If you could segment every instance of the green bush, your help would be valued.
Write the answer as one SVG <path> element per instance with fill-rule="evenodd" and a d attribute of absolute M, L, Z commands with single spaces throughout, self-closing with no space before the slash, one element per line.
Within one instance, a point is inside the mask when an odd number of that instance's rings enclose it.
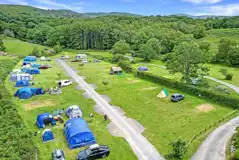
<path fill-rule="evenodd" d="M 205 89 L 199 88 L 197 88 L 193 86 L 178 82 L 159 76 L 157 76 L 147 72 L 143 72 L 137 71 L 135 69 L 134 73 L 139 77 L 153 82 L 158 83 L 165 86 L 183 91 L 184 92 L 194 96 L 198 96 L 216 103 L 221 104 L 232 107 L 232 108 L 239 109 L 239 99 L 234 98 L 226 96 L 222 94 L 219 94 L 211 92 Z"/>
<path fill-rule="evenodd" d="M 112 62 L 114 63 L 118 63 L 118 62 L 123 60 L 127 60 L 128 59 L 124 57 L 124 55 L 119 54 L 115 54 L 112 58 Z"/>
<path fill-rule="evenodd" d="M 127 60 L 122 60 L 124 61 L 119 61 L 118 65 L 124 70 L 129 73 L 130 72 L 132 72 L 132 68 L 133 69 L 130 62 Z"/>
<path fill-rule="evenodd" d="M 234 154 L 233 159 L 234 160 L 239 160 L 239 149 L 237 149 Z"/>
<path fill-rule="evenodd" d="M 227 73 L 225 79 L 228 80 L 232 80 L 233 76 L 233 74 L 232 73 L 228 73 L 228 75 Z"/>

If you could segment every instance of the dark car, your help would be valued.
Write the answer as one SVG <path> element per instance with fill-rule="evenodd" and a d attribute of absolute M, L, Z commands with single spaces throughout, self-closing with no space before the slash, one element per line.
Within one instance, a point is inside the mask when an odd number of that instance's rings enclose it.
<path fill-rule="evenodd" d="M 171 97 L 171 101 L 176 102 L 180 101 L 184 99 L 184 95 L 180 94 L 173 94 Z"/>
<path fill-rule="evenodd" d="M 65 156 L 63 151 L 59 149 L 58 149 L 54 150 L 54 152 L 52 154 L 52 159 L 55 160 L 65 160 Z"/>
<path fill-rule="evenodd" d="M 95 145 L 92 145 L 88 148 L 87 149 L 80 152 L 77 157 L 77 160 L 92 160 L 104 158 L 108 157 L 110 153 L 110 151 L 108 147 L 104 145 L 101 145 L 101 146 L 97 144 L 93 144 Z"/>

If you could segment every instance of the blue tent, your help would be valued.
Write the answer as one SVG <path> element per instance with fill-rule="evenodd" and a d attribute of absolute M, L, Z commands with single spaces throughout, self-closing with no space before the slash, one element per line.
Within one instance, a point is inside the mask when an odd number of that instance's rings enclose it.
<path fill-rule="evenodd" d="M 41 66 L 41 64 L 32 64 L 31 67 L 34 68 L 39 69 Z"/>
<path fill-rule="evenodd" d="M 28 80 L 19 80 L 18 82 L 17 80 L 15 87 L 18 87 L 29 86 L 30 84 Z"/>
<path fill-rule="evenodd" d="M 17 97 L 19 97 L 21 99 L 28 99 L 35 95 L 40 95 L 45 94 L 45 91 L 41 88 L 34 88 L 25 87 L 21 88 L 16 92 L 14 96 Z"/>
<path fill-rule="evenodd" d="M 34 62 L 38 59 L 34 56 L 26 56 L 24 59 L 25 62 Z"/>
<path fill-rule="evenodd" d="M 69 120 L 68 120 L 65 125 L 64 131 L 66 139 L 68 143 L 69 148 L 71 149 L 78 148 L 89 145 L 97 143 L 94 136 L 90 129 L 88 127 L 87 123 L 81 118 L 74 118 Z"/>
<path fill-rule="evenodd" d="M 26 68 L 22 68 L 21 71 L 25 73 L 32 74 L 40 74 L 40 70 L 35 68 L 30 69 Z"/>
<path fill-rule="evenodd" d="M 44 128 L 46 124 L 52 123 L 50 124 L 55 125 L 56 125 L 56 121 L 54 120 L 52 116 L 51 117 L 49 113 L 45 113 L 43 114 L 39 114 L 37 117 L 36 125 L 40 128 Z"/>
<path fill-rule="evenodd" d="M 140 71 L 148 71 L 148 68 L 143 66 L 141 66 L 137 69 Z"/>
<path fill-rule="evenodd" d="M 49 129 L 47 129 L 43 131 L 42 138 L 43 143 L 48 142 L 54 140 L 54 136 L 52 131 Z"/>

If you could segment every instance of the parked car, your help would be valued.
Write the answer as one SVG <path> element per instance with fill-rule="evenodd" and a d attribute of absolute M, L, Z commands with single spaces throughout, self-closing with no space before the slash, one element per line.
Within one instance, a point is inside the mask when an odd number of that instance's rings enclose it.
<path fill-rule="evenodd" d="M 71 58 L 67 55 L 65 56 L 61 56 L 61 59 L 67 59 Z"/>
<path fill-rule="evenodd" d="M 87 59 L 83 59 L 82 62 L 83 63 L 88 63 L 88 60 Z"/>
<path fill-rule="evenodd" d="M 180 101 L 184 99 L 184 95 L 180 94 L 173 94 L 171 97 L 171 101 L 176 102 Z"/>
<path fill-rule="evenodd" d="M 68 86 L 72 84 L 72 81 L 68 80 L 63 80 L 58 82 L 58 86 L 61 87 Z"/>
<path fill-rule="evenodd" d="M 55 160 L 65 160 L 65 156 L 63 150 L 57 149 L 53 151 L 52 155 L 52 159 Z"/>
<path fill-rule="evenodd" d="M 88 148 L 87 149 L 80 152 L 79 153 L 77 157 L 77 160 L 92 160 L 105 158 L 109 156 L 110 152 L 109 148 L 107 146 L 103 145 L 93 144 L 95 145 L 92 145 Z"/>

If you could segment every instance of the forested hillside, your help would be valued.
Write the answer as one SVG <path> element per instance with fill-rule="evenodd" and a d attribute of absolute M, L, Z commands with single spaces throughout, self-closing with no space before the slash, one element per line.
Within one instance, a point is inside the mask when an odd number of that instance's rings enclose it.
<path fill-rule="evenodd" d="M 239 28 L 239 17 L 224 18 L 193 19 L 188 17 L 178 16 L 151 16 L 147 17 L 127 16 L 103 16 L 92 18 L 81 18 L 81 16 L 74 16 L 74 12 L 69 12 L 71 16 L 63 16 L 65 11 L 55 11 L 53 12 L 25 6 L 14 6 L 0 5 L 0 33 L 27 41 L 48 46 L 54 46 L 59 43 L 63 48 L 82 49 L 92 49 L 107 50 L 111 49 L 116 42 L 122 40 L 129 44 L 134 53 L 142 56 L 141 50 L 145 54 L 152 49 L 146 46 L 152 45 L 157 46 L 157 54 L 152 57 L 156 57 L 162 54 L 173 52 L 174 48 L 180 43 L 190 41 L 194 41 L 207 50 L 210 54 L 214 55 L 212 59 L 213 62 L 229 63 L 229 50 L 223 53 L 216 49 L 211 50 L 211 42 L 206 39 L 202 40 L 201 39 L 207 36 L 208 33 L 217 36 L 215 32 L 206 32 L 209 30 L 216 29 L 235 28 Z M 227 37 L 231 34 L 238 33 L 238 29 L 230 30 L 216 38 L 223 44 L 229 45 L 229 48 L 237 46 L 232 40 L 219 40 L 223 37 Z M 231 54 L 232 59 L 238 55 L 234 49 Z M 238 65 L 236 61 L 232 63 Z M 59 17 L 57 13 L 61 13 Z M 214 56 L 218 54 L 222 54 L 217 56 Z"/>

